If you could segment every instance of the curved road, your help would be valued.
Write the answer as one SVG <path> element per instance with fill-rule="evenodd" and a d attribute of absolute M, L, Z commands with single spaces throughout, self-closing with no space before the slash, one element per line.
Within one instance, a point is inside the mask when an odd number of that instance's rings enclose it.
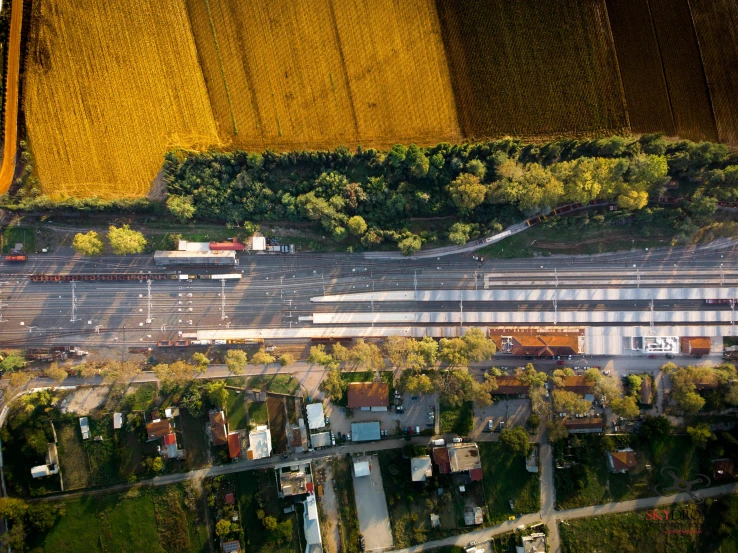
<path fill-rule="evenodd" d="M 20 52 L 23 9 L 23 0 L 12 0 L 12 7 L 6 82 L 4 144 L 2 166 L 0 170 L 0 194 L 7 192 L 12 182 L 15 170 L 17 143 L 17 122 L 19 94 Z"/>

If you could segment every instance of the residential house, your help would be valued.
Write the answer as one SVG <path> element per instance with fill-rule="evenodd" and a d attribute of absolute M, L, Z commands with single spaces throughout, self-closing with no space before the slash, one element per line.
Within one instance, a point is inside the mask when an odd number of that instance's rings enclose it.
<path fill-rule="evenodd" d="M 652 405 L 652 394 L 651 377 L 643 377 L 642 380 L 640 394 L 640 403 L 643 405 Z"/>
<path fill-rule="evenodd" d="M 723 480 L 729 480 L 735 478 L 734 465 L 734 460 L 727 458 L 720 458 L 712 461 L 713 467 L 714 478 L 716 481 Z"/>
<path fill-rule="evenodd" d="M 331 440 L 329 431 L 320 433 L 312 434 L 310 438 L 311 438 L 312 447 L 315 448 L 327 447 L 331 445 Z"/>
<path fill-rule="evenodd" d="M 465 510 L 463 514 L 465 523 L 465 525 L 469 526 L 474 525 L 479 525 L 483 523 L 484 515 L 484 510 L 480 507 L 473 507 Z"/>
<path fill-rule="evenodd" d="M 211 436 L 213 446 L 227 445 L 227 436 L 226 419 L 223 411 L 213 410 L 209 412 L 209 416 Z"/>
<path fill-rule="evenodd" d="M 240 441 L 238 432 L 230 432 L 227 436 L 227 441 L 229 452 L 229 456 L 231 460 L 240 458 L 241 452 Z"/>
<path fill-rule="evenodd" d="M 322 403 L 313 403 L 307 405 L 306 409 L 308 417 L 308 426 L 310 430 L 314 430 L 326 427 L 324 411 Z"/>
<path fill-rule="evenodd" d="M 468 473 L 471 481 L 482 481 L 482 474 L 481 461 L 477 444 L 473 443 L 452 443 L 442 447 L 437 447 L 432 449 L 433 458 L 440 474 Z"/>
<path fill-rule="evenodd" d="M 547 553 L 546 542 L 546 538 L 545 533 L 534 533 L 527 536 L 523 536 L 521 540 L 522 546 L 516 546 L 516 553 Z"/>
<path fill-rule="evenodd" d="M 318 511 L 315 494 L 309 493 L 304 503 L 304 535 L 306 544 L 305 553 L 322 553 L 322 543 Z"/>
<path fill-rule="evenodd" d="M 571 376 L 561 378 L 561 384 L 558 388 L 568 391 L 587 397 L 591 395 L 593 400 L 594 398 L 593 394 L 596 382 L 588 380 L 585 376 Z"/>
<path fill-rule="evenodd" d="M 309 462 L 290 466 L 284 466 L 276 469 L 278 474 L 278 479 L 280 487 L 280 497 L 296 496 L 314 492 L 314 486 L 311 471 L 311 467 Z"/>
<path fill-rule="evenodd" d="M 114 412 L 113 423 L 113 428 L 116 429 L 121 429 L 123 424 L 123 418 L 122 413 L 116 412 L 115 414 Z"/>
<path fill-rule="evenodd" d="M 386 411 L 389 406 L 389 388 L 387 383 L 383 382 L 354 382 L 348 384 L 347 392 L 348 404 L 348 408 L 357 408 L 366 411 Z"/>
<path fill-rule="evenodd" d="M 162 439 L 164 447 L 162 452 L 164 457 L 171 459 L 173 458 L 177 458 L 177 446 L 176 435 L 173 433 L 165 435 Z"/>
<path fill-rule="evenodd" d="M 625 473 L 637 465 L 637 459 L 636 452 L 630 448 L 626 448 L 607 453 L 608 461 L 610 471 L 614 473 Z"/>
<path fill-rule="evenodd" d="M 413 457 L 411 460 L 411 471 L 412 481 L 417 482 L 424 482 L 427 478 L 432 477 L 432 465 L 430 456 L 426 455 L 426 456 Z"/>
<path fill-rule="evenodd" d="M 512 376 L 500 376 L 495 379 L 497 384 L 497 389 L 491 392 L 492 396 L 506 395 L 509 396 L 524 396 L 528 395 L 530 389 L 530 385 L 525 384 L 516 377 Z"/>
<path fill-rule="evenodd" d="M 172 433 L 172 427 L 170 421 L 167 419 L 160 419 L 156 418 L 151 422 L 146 424 L 147 437 L 147 441 L 152 441 L 160 439 L 169 434 Z"/>
<path fill-rule="evenodd" d="M 351 427 L 352 439 L 353 442 L 359 442 L 381 440 L 380 426 L 380 422 L 363 422 L 361 423 L 352 423 Z"/>
<path fill-rule="evenodd" d="M 247 458 L 253 460 L 270 457 L 272 450 L 271 434 L 267 425 L 260 425 L 253 431 L 249 433 L 249 448 L 247 451 Z"/>
<path fill-rule="evenodd" d="M 46 464 L 32 467 L 31 472 L 33 478 L 39 478 L 57 474 L 59 470 L 58 456 L 56 444 L 50 442 L 47 446 Z"/>
<path fill-rule="evenodd" d="M 603 432 L 604 426 L 604 420 L 600 417 L 590 417 L 592 418 L 578 419 L 570 419 L 568 418 L 564 420 L 564 424 L 567 430 L 570 434 L 589 433 L 599 433 Z"/>

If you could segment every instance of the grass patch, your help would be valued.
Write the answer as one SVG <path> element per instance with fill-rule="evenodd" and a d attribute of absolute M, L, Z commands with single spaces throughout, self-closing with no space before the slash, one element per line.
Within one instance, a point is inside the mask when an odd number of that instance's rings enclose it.
<path fill-rule="evenodd" d="M 355 495 L 352 477 L 352 457 L 348 454 L 344 457 L 338 457 L 333 459 L 334 486 L 338 508 L 339 525 L 341 544 L 340 550 L 346 553 L 359 553 L 359 539 L 360 531 L 357 510 L 356 512 Z"/>
<path fill-rule="evenodd" d="M 134 384 L 135 387 L 135 391 L 125 396 L 125 403 L 128 409 L 132 411 L 145 411 L 151 409 L 157 397 L 155 385 L 147 383 L 145 384 Z"/>
<path fill-rule="evenodd" d="M 250 421 L 257 425 L 262 425 L 267 424 L 268 420 L 268 415 L 267 406 L 266 402 L 249 402 L 248 407 L 248 415 Z"/>
<path fill-rule="evenodd" d="M 58 442 L 57 446 L 61 471 L 64 483 L 65 490 L 71 490 L 88 487 L 90 484 L 90 478 L 87 455 L 83 445 L 79 426 L 71 423 L 62 422 L 56 425 Z"/>
<path fill-rule="evenodd" d="M 295 395 L 299 388 L 299 381 L 288 374 L 275 374 L 271 375 L 260 375 L 249 378 L 245 386 L 250 389 L 257 389 L 273 393 L 291 395 Z"/>
<path fill-rule="evenodd" d="M 247 551 L 270 553 L 295 553 L 297 546 L 296 527 L 298 520 L 294 514 L 284 514 L 277 495 L 276 484 L 272 470 L 240 472 L 236 477 L 238 496 L 238 503 L 242 519 L 242 524 L 245 534 Z M 268 532 L 257 515 L 259 510 L 263 511 L 265 516 L 273 516 L 279 525 L 292 524 L 291 540 L 280 539 L 280 531 Z M 303 519 L 299 519 L 300 525 Z"/>
<path fill-rule="evenodd" d="M 186 409 L 181 409 L 180 412 L 179 422 L 183 445 L 182 446 L 187 452 L 187 462 L 190 468 L 200 468 L 206 465 L 208 461 L 207 455 L 208 447 L 207 438 L 205 432 L 205 424 L 203 420 L 190 414 Z"/>
<path fill-rule="evenodd" d="M 672 507 L 670 520 L 654 520 L 645 510 L 562 522 L 559 527 L 563 553 L 621 553 L 625 551 L 645 551 L 656 553 L 675 553 L 712 551 L 735 552 L 738 541 L 738 496 L 734 495 L 714 500 L 708 499 L 702 504 L 682 504 Z"/>
<path fill-rule="evenodd" d="M 411 466 L 412 446 L 408 446 L 408 451 L 397 449 L 378 452 L 379 459 L 386 492 L 395 548 L 402 548 L 432 540 L 441 539 L 458 532 L 454 500 L 446 501 L 447 497 L 439 497 L 436 491 L 439 486 L 447 488 L 447 482 L 439 483 L 445 477 L 434 477 L 428 480 L 425 486 L 411 481 Z M 438 514 L 441 520 L 441 528 L 431 528 L 430 513 Z"/>
<path fill-rule="evenodd" d="M 483 482 L 488 509 L 489 520 L 493 524 L 497 524 L 507 519 L 510 515 L 536 512 L 540 510 L 540 483 L 538 474 L 528 472 L 525 467 L 525 458 L 518 456 L 512 455 L 504 445 L 498 442 L 479 442 L 478 446 L 480 451 L 483 473 Z M 513 500 L 514 510 L 510 509 L 509 500 Z"/>
<path fill-rule="evenodd" d="M 563 465 L 571 465 L 567 468 L 555 469 L 554 475 L 557 505 L 558 509 L 566 509 L 606 503 L 611 500 L 607 489 L 608 475 L 605 454 L 600 445 L 601 436 L 583 435 L 571 437 L 555 444 L 555 455 L 557 462 Z"/>
<path fill-rule="evenodd" d="M 207 541 L 203 542 L 201 535 L 208 535 L 201 512 L 189 516 L 183 507 L 194 509 L 194 496 L 181 485 L 153 489 L 131 490 L 125 493 L 86 497 L 64 503 L 65 512 L 46 535 L 32 534 L 27 542 L 34 550 L 52 553 L 74 553 L 81 551 L 96 553 L 120 552 L 129 553 L 149 552 L 156 553 L 200 553 L 207 550 Z"/>
<path fill-rule="evenodd" d="M 622 214 L 608 215 L 605 224 L 593 223 L 589 215 L 550 218 L 548 223 L 536 226 L 499 242 L 478 250 L 479 255 L 502 259 L 567 254 L 589 255 L 608 252 L 669 246 L 679 234 L 666 216 L 654 216 L 651 221 L 644 221 L 642 217 L 623 218 Z"/>
<path fill-rule="evenodd" d="M 242 393 L 238 393 L 234 390 L 228 389 L 228 398 L 226 406 L 228 426 L 229 431 L 234 431 L 240 429 L 247 429 L 248 427 L 246 404 Z"/>
<path fill-rule="evenodd" d="M 440 404 L 440 430 L 441 434 L 454 433 L 460 436 L 465 436 L 469 434 L 473 427 L 473 402 L 463 402 L 459 407 L 452 407 L 443 403 Z"/>
<path fill-rule="evenodd" d="M 14 248 L 16 243 L 24 244 L 23 251 L 27 253 L 36 253 L 36 247 L 35 238 L 36 234 L 34 228 L 26 227 L 11 227 L 2 231 L 2 253 L 8 253 Z"/>

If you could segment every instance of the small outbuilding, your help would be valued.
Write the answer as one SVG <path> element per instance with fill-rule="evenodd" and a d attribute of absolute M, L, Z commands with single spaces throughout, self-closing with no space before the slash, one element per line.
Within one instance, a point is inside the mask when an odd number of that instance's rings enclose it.
<path fill-rule="evenodd" d="M 358 460 L 353 462 L 354 472 L 354 476 L 358 478 L 370 475 L 370 465 L 368 460 Z"/>
<path fill-rule="evenodd" d="M 430 456 L 426 455 L 426 456 L 413 457 L 411 460 L 411 471 L 412 481 L 417 482 L 426 481 L 427 478 L 432 477 L 432 464 Z"/>
<path fill-rule="evenodd" d="M 364 422 L 362 423 L 352 423 L 351 428 L 353 442 L 360 442 L 380 440 L 381 439 L 380 426 L 380 422 Z"/>
<path fill-rule="evenodd" d="M 323 407 L 323 403 L 313 403 L 307 405 L 306 409 L 308 417 L 308 426 L 310 430 L 314 430 L 326 427 L 325 426 L 325 416 Z"/>

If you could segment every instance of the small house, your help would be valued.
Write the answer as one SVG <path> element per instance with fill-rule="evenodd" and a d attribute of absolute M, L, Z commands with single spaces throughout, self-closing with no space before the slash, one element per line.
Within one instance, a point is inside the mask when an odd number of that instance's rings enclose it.
<path fill-rule="evenodd" d="M 637 465 L 637 459 L 636 452 L 630 448 L 624 448 L 626 449 L 617 450 L 613 452 L 608 452 L 608 464 L 611 472 L 616 473 L 624 473 L 629 471 L 629 470 Z"/>
<path fill-rule="evenodd" d="M 354 476 L 357 478 L 368 476 L 370 476 L 371 469 L 369 461 L 365 459 L 361 460 L 355 460 L 353 464 L 354 472 Z"/>
<path fill-rule="evenodd" d="M 538 532 L 540 533 L 534 533 L 527 536 L 523 536 L 521 540 L 522 546 L 516 546 L 516 553 L 547 553 L 546 542 L 546 537 L 544 533 Z"/>
<path fill-rule="evenodd" d="M 88 418 L 86 417 L 80 417 L 79 422 L 80 426 L 83 440 L 89 439 L 91 435 L 90 432 Z"/>
<path fill-rule="evenodd" d="M 172 426 L 168 419 L 160 419 L 156 418 L 151 422 L 146 424 L 147 437 L 147 441 L 154 441 L 162 438 L 168 434 L 172 433 Z"/>
<path fill-rule="evenodd" d="M 473 507 L 465 510 L 463 515 L 464 517 L 465 525 L 470 526 L 475 525 L 479 525 L 483 523 L 484 513 L 482 507 Z"/>
<path fill-rule="evenodd" d="M 714 478 L 716 481 L 723 480 L 729 480 L 735 477 L 734 466 L 733 460 L 728 458 L 720 458 L 712 461 Z"/>
<path fill-rule="evenodd" d="M 247 458 L 251 460 L 266 458 L 270 456 L 272 452 L 272 448 L 271 435 L 268 426 L 264 425 L 260 425 L 255 428 L 255 430 L 249 433 L 249 447 L 247 451 Z"/>
<path fill-rule="evenodd" d="M 211 434 L 211 438 L 213 446 L 227 445 L 227 437 L 226 420 L 223 410 L 217 411 L 214 410 L 209 412 L 209 417 Z"/>
<path fill-rule="evenodd" d="M 308 426 L 310 430 L 314 430 L 326 427 L 325 426 L 325 418 L 324 411 L 322 403 L 313 403 L 307 405 L 306 409 L 308 417 Z"/>
<path fill-rule="evenodd" d="M 221 542 L 221 549 L 223 553 L 239 553 L 242 551 L 240 541 L 236 540 Z"/>
<path fill-rule="evenodd" d="M 116 429 L 122 429 L 123 419 L 122 413 L 115 412 L 113 418 L 113 428 Z"/>
<path fill-rule="evenodd" d="M 236 432 L 230 432 L 227 437 L 227 441 L 228 445 L 230 459 L 236 459 L 240 457 L 241 453 L 239 434 Z"/>
<path fill-rule="evenodd" d="M 355 442 L 375 441 L 381 439 L 380 426 L 380 422 L 364 422 L 360 423 L 351 423 L 352 441 Z"/>
<path fill-rule="evenodd" d="M 511 396 L 527 396 L 529 393 L 530 385 L 525 384 L 516 377 L 512 376 L 501 376 L 496 378 L 497 389 L 491 392 L 491 396 L 498 396 L 502 395 Z"/>
<path fill-rule="evenodd" d="M 432 477 L 432 465 L 430 456 L 426 455 L 425 456 L 413 457 L 411 460 L 411 476 L 413 482 L 424 482 L 427 478 Z"/>
<path fill-rule="evenodd" d="M 603 432 L 604 426 L 604 420 L 600 417 L 590 417 L 592 418 L 580 419 L 572 419 L 568 418 L 564 420 L 564 424 L 568 432 L 572 434 L 597 433 Z"/>

